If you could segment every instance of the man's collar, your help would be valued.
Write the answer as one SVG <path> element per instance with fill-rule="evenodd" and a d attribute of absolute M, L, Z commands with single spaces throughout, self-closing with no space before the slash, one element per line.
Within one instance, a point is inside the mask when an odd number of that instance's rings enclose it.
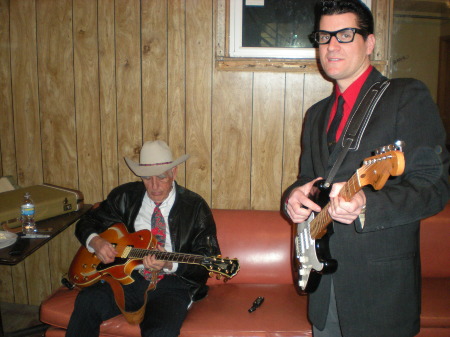
<path fill-rule="evenodd" d="M 366 81 L 373 69 L 373 65 L 370 65 L 358 78 L 342 93 L 341 92 L 338 85 L 336 83 L 335 88 L 336 94 L 336 98 L 340 96 L 342 94 L 344 98 L 345 102 L 351 107 L 353 107 L 360 92 L 362 87 Z"/>

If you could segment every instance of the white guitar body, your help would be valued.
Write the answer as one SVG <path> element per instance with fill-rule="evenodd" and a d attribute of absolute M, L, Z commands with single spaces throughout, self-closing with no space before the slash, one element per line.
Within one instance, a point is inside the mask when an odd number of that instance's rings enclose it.
<path fill-rule="evenodd" d="M 295 255 L 298 265 L 298 286 L 302 291 L 306 291 L 311 273 L 313 271 L 320 273 L 324 267 L 324 263 L 320 262 L 319 258 L 316 253 L 316 241 L 310 236 L 310 224 L 314 217 L 314 213 L 312 212 L 309 218 L 304 222 L 297 224 L 297 231 L 294 240 Z"/>

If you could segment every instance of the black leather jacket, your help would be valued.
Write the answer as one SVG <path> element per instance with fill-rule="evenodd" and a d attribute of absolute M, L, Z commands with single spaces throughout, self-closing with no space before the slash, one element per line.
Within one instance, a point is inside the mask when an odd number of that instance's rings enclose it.
<path fill-rule="evenodd" d="M 216 233 L 216 226 L 210 209 L 205 200 L 197 194 L 175 183 L 176 193 L 175 201 L 169 215 L 169 228 L 174 252 L 207 256 L 214 256 L 220 254 Z M 146 189 L 142 182 L 130 182 L 113 189 L 106 199 L 96 208 L 85 214 L 76 225 L 75 235 L 84 246 L 89 235 L 102 232 L 116 223 L 124 223 L 130 233 L 135 232 L 134 223 L 140 209 Z M 195 301 L 206 296 L 208 288 L 206 284 L 208 272 L 203 266 L 179 263 L 176 275 L 185 281 L 190 289 L 191 298 Z"/>

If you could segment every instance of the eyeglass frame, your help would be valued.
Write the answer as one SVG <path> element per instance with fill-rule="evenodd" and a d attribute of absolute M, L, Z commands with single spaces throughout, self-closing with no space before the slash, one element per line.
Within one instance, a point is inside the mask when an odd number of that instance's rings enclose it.
<path fill-rule="evenodd" d="M 336 31 L 332 31 L 320 30 L 316 31 L 311 34 L 314 41 L 319 45 L 324 45 L 329 44 L 333 36 L 334 36 L 339 43 L 350 43 L 354 41 L 355 36 L 357 33 L 363 36 L 364 40 L 368 35 L 367 30 L 358 28 L 347 27 Z M 337 33 L 341 32 L 346 30 L 350 30 L 353 32 L 353 36 L 351 40 L 349 41 L 342 41 L 338 38 Z M 316 39 L 316 35 L 321 32 L 322 32 L 330 34 L 330 39 L 326 42 L 322 43 L 320 42 Z"/>

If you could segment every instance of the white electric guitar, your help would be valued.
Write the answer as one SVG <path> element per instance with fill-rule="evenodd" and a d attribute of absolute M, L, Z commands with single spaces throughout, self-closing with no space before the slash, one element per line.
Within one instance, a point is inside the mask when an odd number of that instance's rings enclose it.
<path fill-rule="evenodd" d="M 310 196 L 323 209 L 316 215 L 313 211 L 309 218 L 304 222 L 293 226 L 294 248 L 294 273 L 296 278 L 295 283 L 298 291 L 309 293 L 315 291 L 320 281 L 321 275 L 335 272 L 337 268 L 337 261 L 332 259 L 328 247 L 328 226 L 332 221 L 328 211 L 329 204 L 328 193 L 332 186 L 324 189 L 323 180 L 315 183 Z M 396 142 L 397 145 L 389 145 L 377 150 L 375 156 L 365 159 L 362 167 L 358 169 L 354 175 L 348 180 L 339 193 L 345 200 L 350 201 L 355 194 L 367 185 L 372 185 L 374 189 L 379 190 L 383 187 L 390 176 L 398 176 L 403 173 L 405 164 L 404 157 L 401 147 L 402 142 Z"/>

